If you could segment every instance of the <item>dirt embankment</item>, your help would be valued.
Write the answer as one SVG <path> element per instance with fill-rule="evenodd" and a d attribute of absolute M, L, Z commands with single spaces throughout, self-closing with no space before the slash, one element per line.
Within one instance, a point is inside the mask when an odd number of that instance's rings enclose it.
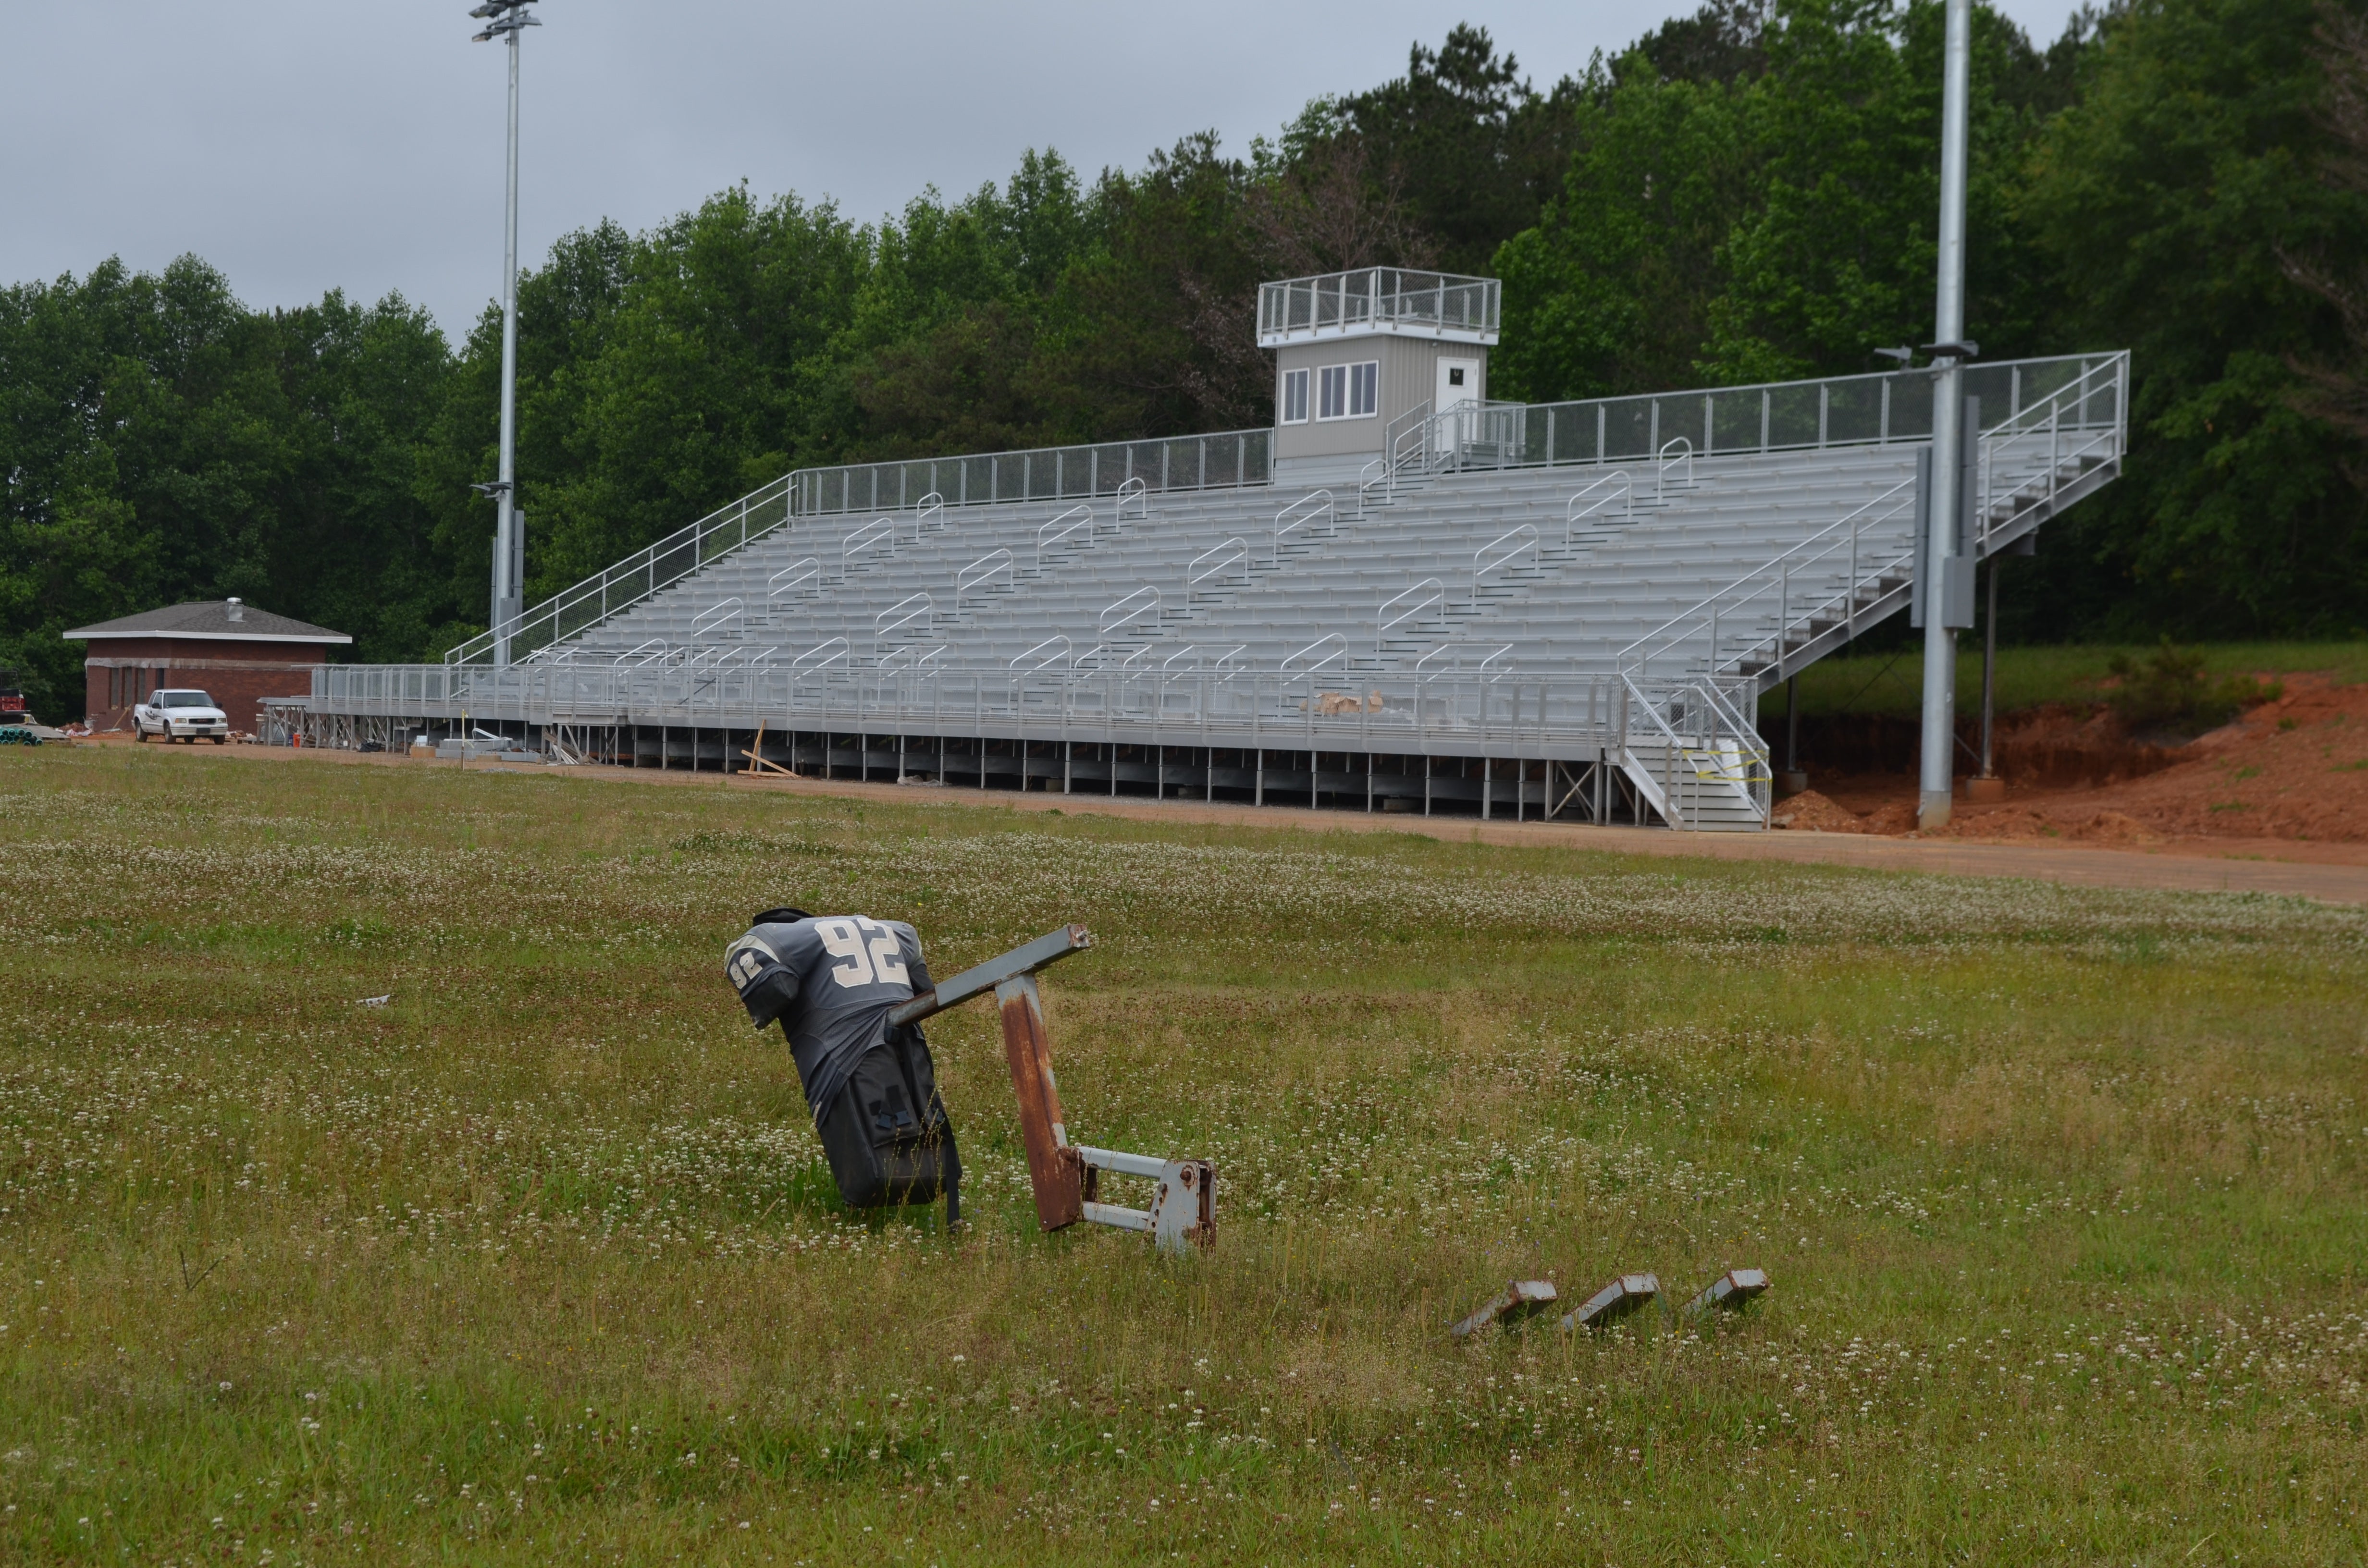
<path fill-rule="evenodd" d="M 1947 835 L 1973 839 L 2064 839 L 2121 845 L 2240 839 L 2368 845 L 2368 686 L 2338 686 L 2323 675 L 2285 676 L 2283 696 L 2193 740 L 2129 735 L 2107 710 L 2052 707 L 2001 718 L 1998 750 L 2008 794 L 1996 804 L 1960 800 Z M 1912 746 L 1898 769 L 1864 767 L 1812 773 L 1820 789 L 1778 803 L 1779 824 L 1796 831 L 1905 834 L 1915 830 L 1915 785 Z M 1815 770 L 1828 756 L 1809 750 L 1804 738 L 1804 758 Z"/>

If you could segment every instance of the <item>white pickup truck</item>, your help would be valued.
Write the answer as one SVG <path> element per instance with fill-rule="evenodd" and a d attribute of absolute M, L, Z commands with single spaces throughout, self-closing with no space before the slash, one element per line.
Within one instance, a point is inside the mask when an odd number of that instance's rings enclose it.
<path fill-rule="evenodd" d="M 216 744 L 227 744 L 230 733 L 227 717 L 206 691 L 192 689 L 159 689 L 135 707 L 132 715 L 136 740 L 145 743 L 153 736 L 167 741 L 185 740 L 193 744 L 199 737 L 210 737 Z"/>

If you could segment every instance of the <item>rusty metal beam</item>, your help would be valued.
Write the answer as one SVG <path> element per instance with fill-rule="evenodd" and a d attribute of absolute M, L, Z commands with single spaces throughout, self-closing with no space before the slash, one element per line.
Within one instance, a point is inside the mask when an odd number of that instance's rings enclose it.
<path fill-rule="evenodd" d="M 896 1026 L 914 1023 L 992 990 L 997 1002 L 1040 1226 L 1053 1232 L 1083 1221 L 1149 1233 L 1162 1251 L 1180 1252 L 1214 1244 L 1214 1169 L 1207 1160 L 1169 1160 L 1070 1145 L 1052 1063 L 1050 1042 L 1035 972 L 1094 944 L 1089 931 L 1073 923 L 952 977 L 891 1011 L 888 1021 Z M 1151 1209 L 1137 1210 L 1099 1201 L 1098 1176 L 1101 1171 L 1152 1178 L 1156 1184 Z"/>
<path fill-rule="evenodd" d="M 1084 1162 L 1076 1150 L 1068 1147 L 1039 991 L 1031 972 L 1023 971 L 996 984 L 1008 1062 L 1019 1109 L 1019 1121 L 1041 1226 L 1047 1231 L 1059 1230 L 1084 1218 Z"/>

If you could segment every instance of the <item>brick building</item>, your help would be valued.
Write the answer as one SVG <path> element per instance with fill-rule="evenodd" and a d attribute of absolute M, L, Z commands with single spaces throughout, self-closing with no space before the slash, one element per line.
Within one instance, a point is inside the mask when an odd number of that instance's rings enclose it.
<path fill-rule="evenodd" d="M 131 709 L 155 688 L 199 688 L 211 693 L 235 730 L 256 731 L 263 698 L 309 695 L 313 670 L 327 662 L 332 645 L 349 645 L 353 639 L 345 634 L 245 606 L 235 597 L 160 608 L 66 631 L 63 638 L 90 645 L 85 661 L 86 712 L 94 729 L 128 727 Z"/>

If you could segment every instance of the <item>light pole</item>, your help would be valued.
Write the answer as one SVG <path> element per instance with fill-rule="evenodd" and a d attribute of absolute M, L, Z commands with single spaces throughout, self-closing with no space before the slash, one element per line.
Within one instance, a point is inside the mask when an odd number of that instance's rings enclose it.
<path fill-rule="evenodd" d="M 520 614 L 524 552 L 515 494 L 519 60 L 520 38 L 524 28 L 541 25 L 538 18 L 524 9 L 535 0 L 485 0 L 469 13 L 486 24 L 472 41 L 503 40 L 508 51 L 507 165 L 498 476 L 494 484 L 474 487 L 495 496 L 497 511 L 491 587 L 491 615 L 495 636 L 494 659 L 496 665 L 509 663 L 509 634 L 506 628 Z"/>
<path fill-rule="evenodd" d="M 1964 450 L 1979 434 L 1964 429 L 1962 366 L 1975 349 L 1964 340 L 1966 189 L 1968 148 L 1971 0 L 1946 0 L 1941 182 L 1934 356 L 1933 449 L 1923 556 L 1927 568 L 1916 590 L 1922 597 L 1925 651 L 1920 746 L 1918 825 L 1926 830 L 1944 826 L 1952 817 L 1954 744 L 1955 628 L 1952 626 L 1950 584 L 1959 543 Z"/>

